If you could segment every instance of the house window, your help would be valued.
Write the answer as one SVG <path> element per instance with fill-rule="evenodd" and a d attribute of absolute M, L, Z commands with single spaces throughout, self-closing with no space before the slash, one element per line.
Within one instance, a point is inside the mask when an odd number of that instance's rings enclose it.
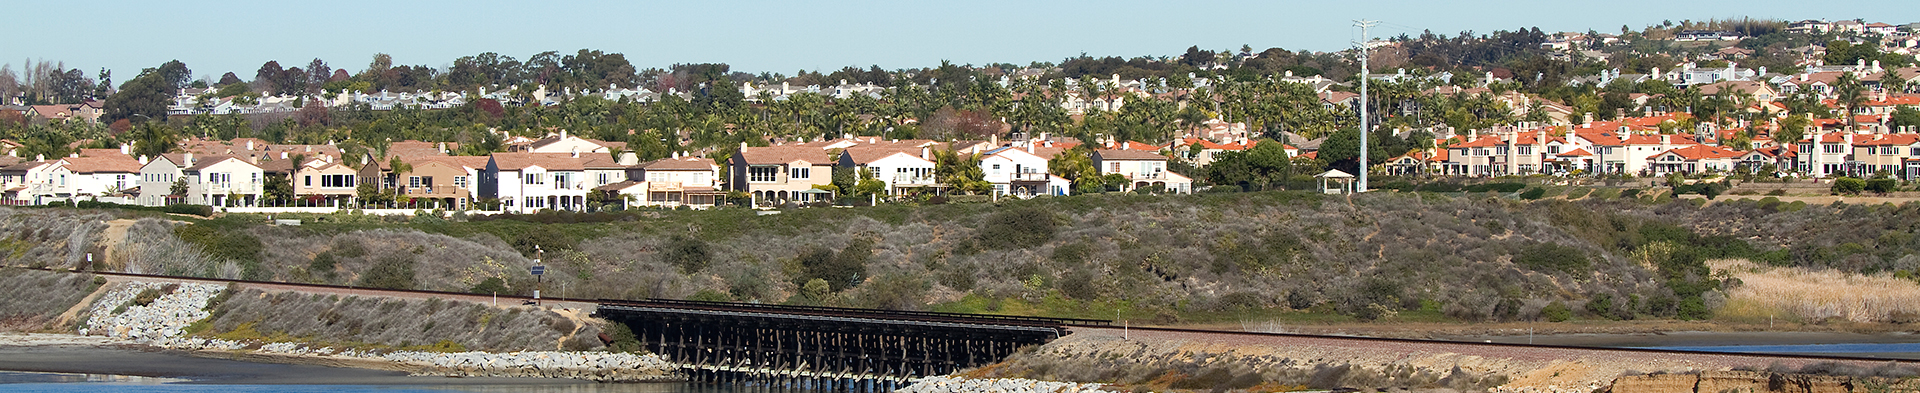
<path fill-rule="evenodd" d="M 453 179 L 453 183 L 456 188 L 466 188 L 468 176 L 455 176 Z"/>
<path fill-rule="evenodd" d="M 421 187 L 421 181 L 423 179 L 419 176 L 410 176 L 408 180 L 408 184 L 410 188 L 417 188 Z"/>
<path fill-rule="evenodd" d="M 1529 155 L 1533 154 L 1533 146 L 1529 145 L 1518 146 L 1518 154 L 1525 155 Z"/>
<path fill-rule="evenodd" d="M 597 181 L 596 185 L 605 185 L 611 183 L 611 175 L 605 172 L 597 174 Z"/>
<path fill-rule="evenodd" d="M 534 173 L 528 173 L 523 175 L 524 183 L 529 185 L 536 184 L 544 184 L 544 178 L 540 174 Z"/>
<path fill-rule="evenodd" d="M 1547 154 L 1561 154 L 1561 147 L 1557 145 L 1551 145 L 1547 147 Z"/>
<path fill-rule="evenodd" d="M 664 172 L 647 172 L 647 178 L 649 182 L 664 182 L 668 181 L 668 174 Z"/>
<path fill-rule="evenodd" d="M 1843 153 L 1844 146 L 1836 144 L 1830 144 L 1828 145 L 1824 145 L 1824 153 L 1835 154 Z"/>
<path fill-rule="evenodd" d="M 354 175 L 321 175 L 321 187 L 326 188 L 345 188 L 354 187 Z"/>
<path fill-rule="evenodd" d="M 1920 157 L 1920 147 L 1915 147 L 1910 149 L 1910 156 L 1919 157 Z"/>
<path fill-rule="evenodd" d="M 810 168 L 803 168 L 798 167 L 790 169 L 790 179 L 806 179 L 810 178 Z"/>
<path fill-rule="evenodd" d="M 555 187 L 566 187 L 573 182 L 571 174 L 567 173 L 555 173 L 552 175 L 555 183 Z"/>
<path fill-rule="evenodd" d="M 313 187 L 313 175 L 305 175 L 303 177 L 304 187 Z"/>
<path fill-rule="evenodd" d="M 758 166 L 749 168 L 749 182 L 772 182 L 777 181 L 777 177 L 779 172 L 779 168 L 774 166 Z"/>
<path fill-rule="evenodd" d="M 231 178 L 230 173 L 209 173 L 208 176 L 208 182 L 213 183 L 225 184 L 231 182 Z"/>
<path fill-rule="evenodd" d="M 1110 164 L 1109 173 L 1116 173 L 1120 172 L 1120 162 L 1114 162 Z"/>
<path fill-rule="evenodd" d="M 991 174 L 996 175 L 1001 174 L 1001 164 L 991 164 Z"/>

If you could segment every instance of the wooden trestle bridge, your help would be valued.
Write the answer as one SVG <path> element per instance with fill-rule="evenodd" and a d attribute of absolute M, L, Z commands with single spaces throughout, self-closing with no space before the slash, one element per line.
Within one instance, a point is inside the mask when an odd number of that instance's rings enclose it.
<path fill-rule="evenodd" d="M 690 380 L 843 391 L 890 391 L 915 378 L 945 374 L 1000 361 L 1024 346 L 1043 344 L 1068 333 L 1066 325 L 1108 325 L 1110 321 L 965 314 L 669 300 L 601 301 L 598 316 L 627 325 L 647 349 L 679 365 Z"/>

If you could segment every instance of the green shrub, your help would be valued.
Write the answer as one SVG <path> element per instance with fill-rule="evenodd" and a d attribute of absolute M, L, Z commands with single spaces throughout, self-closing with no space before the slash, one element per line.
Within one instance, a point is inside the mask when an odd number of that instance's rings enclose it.
<path fill-rule="evenodd" d="M 410 255 L 389 255 L 379 259 L 374 266 L 361 276 L 357 286 L 388 289 L 416 289 L 415 262 Z"/>
<path fill-rule="evenodd" d="M 1835 180 L 1831 188 L 1832 193 L 1838 195 L 1856 195 L 1865 190 L 1867 183 L 1865 180 L 1849 177 L 1842 177 Z"/>
<path fill-rule="evenodd" d="M 1554 243 L 1538 243 L 1524 249 L 1514 258 L 1515 262 L 1532 270 L 1546 272 L 1558 271 L 1576 277 L 1585 277 L 1592 266 L 1591 259 L 1578 249 Z"/>
<path fill-rule="evenodd" d="M 1865 191 L 1883 194 L 1895 191 L 1898 187 L 1898 180 L 1889 178 L 1879 178 L 1875 179 L 1866 180 L 1864 187 Z"/>
<path fill-rule="evenodd" d="M 711 252 L 706 242 L 682 235 L 675 235 L 666 242 L 660 255 L 661 260 L 669 265 L 678 267 L 683 274 L 690 274 L 705 269 L 711 262 Z"/>
<path fill-rule="evenodd" d="M 1767 192 L 1763 195 L 1774 196 L 1782 196 L 1786 195 L 1786 189 L 1775 189 Z"/>
<path fill-rule="evenodd" d="M 1520 193 L 1519 197 L 1526 200 L 1536 200 L 1542 198 L 1546 193 L 1545 188 L 1535 187 Z"/>
<path fill-rule="evenodd" d="M 1044 244 L 1051 239 L 1057 229 L 1053 214 L 1035 207 L 1023 207 L 1005 210 L 987 217 L 978 232 L 978 239 L 984 246 L 998 248 L 1029 248 Z"/>
<path fill-rule="evenodd" d="M 1571 309 L 1563 302 L 1557 300 L 1544 307 L 1541 311 L 1541 316 L 1550 322 L 1564 322 L 1571 319 L 1572 315 Z"/>
<path fill-rule="evenodd" d="M 512 294 L 504 280 L 498 277 L 489 277 L 467 290 L 469 293 L 484 294 L 498 294 L 503 293 Z"/>
<path fill-rule="evenodd" d="M 1436 192 L 1438 193 L 1461 192 L 1464 188 L 1458 184 L 1447 182 L 1434 182 L 1430 183 L 1422 184 L 1415 188 L 1416 191 L 1425 192 Z"/>
<path fill-rule="evenodd" d="M 195 215 L 203 217 L 211 217 L 213 212 L 212 206 L 183 204 L 176 204 L 163 207 L 162 211 L 166 213 Z"/>
<path fill-rule="evenodd" d="M 1623 199 L 1632 199 L 1638 197 L 1642 190 L 1640 189 L 1625 189 L 1620 192 L 1618 198 Z"/>
<path fill-rule="evenodd" d="M 1604 318 L 1612 318 L 1614 310 L 1612 295 L 1605 293 L 1598 293 L 1590 297 L 1585 306 L 1585 310 L 1592 315 Z"/>

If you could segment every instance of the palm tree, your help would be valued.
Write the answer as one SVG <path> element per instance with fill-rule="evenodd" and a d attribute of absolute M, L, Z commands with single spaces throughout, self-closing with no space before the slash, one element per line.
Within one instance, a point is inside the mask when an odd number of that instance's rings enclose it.
<path fill-rule="evenodd" d="M 1850 130 L 1857 126 L 1854 112 L 1866 99 L 1864 87 L 1853 73 L 1849 72 L 1842 74 L 1835 83 L 1836 102 L 1845 107 L 1845 116 Z"/>

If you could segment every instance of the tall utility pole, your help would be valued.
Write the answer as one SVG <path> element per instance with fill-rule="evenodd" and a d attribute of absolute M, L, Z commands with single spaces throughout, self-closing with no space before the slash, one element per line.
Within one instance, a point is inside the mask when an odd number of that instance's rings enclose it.
<path fill-rule="evenodd" d="M 1361 28 L 1360 51 L 1360 59 L 1361 65 L 1360 76 L 1361 82 L 1359 136 L 1358 175 L 1355 192 L 1364 192 L 1369 189 L 1368 182 L 1369 163 L 1368 158 L 1369 110 L 1368 83 L 1370 71 L 1368 64 L 1372 44 L 1369 32 L 1370 27 L 1374 26 L 1379 22 L 1372 20 L 1355 20 L 1355 26 Z"/>

